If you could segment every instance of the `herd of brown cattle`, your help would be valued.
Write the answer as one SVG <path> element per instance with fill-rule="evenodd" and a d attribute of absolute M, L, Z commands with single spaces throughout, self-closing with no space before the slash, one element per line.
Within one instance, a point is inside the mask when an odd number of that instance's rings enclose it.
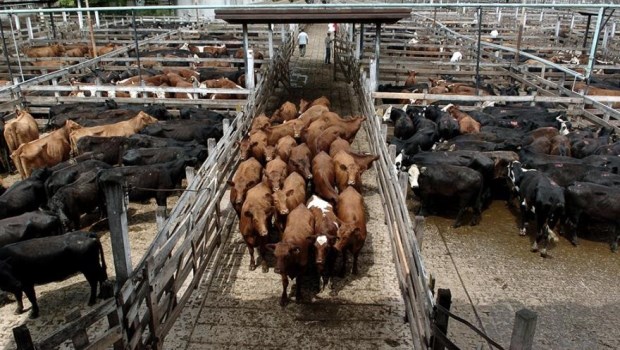
<path fill-rule="evenodd" d="M 286 102 L 269 117 L 261 115 L 254 119 L 249 133 L 240 143 L 241 164 L 229 183 L 231 187 L 230 200 L 239 217 L 239 227 L 250 254 L 250 270 L 257 268 L 253 249 L 258 248 L 263 273 L 268 271 L 266 256 L 267 251 L 273 251 L 276 261 L 276 272 L 281 274 L 283 289 L 280 301 L 282 307 L 288 303 L 287 290 L 289 277 L 293 279 L 305 273 L 313 263 L 323 280 L 322 289 L 330 279 L 336 257 L 341 253 L 342 263 L 339 273 L 344 276 L 348 251 L 353 255 L 353 273 L 358 274 L 358 256 L 366 238 L 366 219 L 362 194 L 361 174 L 379 157 L 368 154 L 357 154 L 349 146 L 366 117 L 355 117 L 344 119 L 329 110 L 330 104 L 328 98 L 322 97 L 309 103 L 302 99 L 299 110 L 295 104 Z M 299 279 L 296 285 L 296 301 L 301 301 L 301 289 Z M 316 260 L 310 262 L 310 256 L 314 256 Z"/>
<path fill-rule="evenodd" d="M 107 137 L 112 136 L 129 136 L 138 132 L 147 125 L 154 123 L 158 120 L 143 112 L 128 120 L 112 124 L 90 127 L 83 127 L 68 119 L 63 127 L 43 135 L 39 135 L 37 123 L 29 113 L 23 110 L 18 112 L 18 116 L 5 124 L 4 135 L 13 161 L 23 180 L 30 176 L 33 170 L 46 167 L 51 167 L 61 162 L 68 160 L 73 149 L 75 155 L 77 141 L 82 137 L 89 136 Z"/>

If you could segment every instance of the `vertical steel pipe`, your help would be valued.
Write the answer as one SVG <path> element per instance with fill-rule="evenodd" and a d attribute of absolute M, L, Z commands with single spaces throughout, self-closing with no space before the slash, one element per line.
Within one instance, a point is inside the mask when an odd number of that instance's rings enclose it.
<path fill-rule="evenodd" d="M 134 35 L 135 49 L 137 61 L 139 76 L 140 82 L 140 86 L 143 87 L 144 85 L 142 74 L 142 68 L 140 60 L 139 45 L 136 26 L 135 11 L 136 10 L 132 10 L 132 23 Z"/>
<path fill-rule="evenodd" d="M 380 81 L 380 74 L 379 76 L 380 70 L 380 49 L 381 23 L 379 23 L 381 22 L 375 23 L 376 28 L 375 53 L 375 75 L 377 83 L 375 87 L 378 86 L 378 82 Z"/>
<path fill-rule="evenodd" d="M 481 41 L 482 19 L 482 8 L 478 6 L 478 34 L 477 49 L 476 70 L 476 95 L 479 95 L 480 81 L 480 75 L 479 73 L 480 69 L 481 47 Z"/>
<path fill-rule="evenodd" d="M 600 32 L 603 19 L 606 8 L 602 6 L 599 10 L 595 29 L 593 33 L 593 37 L 591 45 L 590 52 L 588 60 L 588 66 L 586 67 L 585 78 L 589 83 L 591 74 L 595 60 L 596 52 L 598 44 L 598 37 Z"/>
<path fill-rule="evenodd" d="M 12 71 L 12 67 L 11 66 L 8 52 L 4 33 L 2 20 L 0 16 L 0 34 L 2 37 L 2 45 L 5 58 L 7 62 L 7 66 L 10 79 L 12 84 L 14 83 Z"/>

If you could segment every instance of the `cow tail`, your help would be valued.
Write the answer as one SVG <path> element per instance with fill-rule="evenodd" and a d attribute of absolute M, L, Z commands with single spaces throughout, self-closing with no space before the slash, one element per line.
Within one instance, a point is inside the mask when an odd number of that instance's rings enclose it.
<path fill-rule="evenodd" d="M 102 281 L 104 281 L 108 279 L 107 273 L 107 269 L 105 261 L 104 254 L 101 242 L 97 238 L 97 244 L 101 260 L 101 263 L 103 271 L 103 277 Z"/>

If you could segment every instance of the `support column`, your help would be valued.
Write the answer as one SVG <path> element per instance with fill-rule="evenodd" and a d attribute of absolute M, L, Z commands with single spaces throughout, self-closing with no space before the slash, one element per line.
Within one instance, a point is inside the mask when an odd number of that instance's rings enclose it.
<path fill-rule="evenodd" d="M 7 48 L 6 41 L 3 29 L 3 25 L 1 17 L 0 19 L 0 34 L 2 37 L 2 46 L 5 59 L 7 63 L 7 67 L 10 79 L 11 82 L 14 83 L 14 77 L 13 79 L 12 69 Z M 9 20 L 10 22 L 10 17 Z"/>
<path fill-rule="evenodd" d="M 589 83 L 590 78 L 593 67 L 595 61 L 596 51 L 598 44 L 598 38 L 601 28 L 602 20 L 603 20 L 606 8 L 605 7 L 601 7 L 598 14 L 596 26 L 593 35 L 588 62 L 588 66 L 586 67 L 585 78 L 588 83 Z"/>
<path fill-rule="evenodd" d="M 270 22 L 268 25 L 268 44 L 269 50 L 268 55 L 269 53 L 269 58 L 272 59 L 274 58 L 273 43 L 273 30 L 272 25 Z"/>
<path fill-rule="evenodd" d="M 249 48 L 248 37 L 248 28 L 246 23 L 242 24 L 243 30 L 243 42 L 244 58 L 244 62 L 246 81 L 246 87 L 248 84 L 248 79 L 250 74 L 249 71 L 251 69 L 248 64 L 248 52 Z"/>
<path fill-rule="evenodd" d="M 360 25 L 360 33 L 359 50 L 359 54 L 358 59 L 360 59 L 363 57 L 364 47 L 364 25 L 362 22 Z"/>
<path fill-rule="evenodd" d="M 480 77 L 479 73 L 480 69 L 481 47 L 481 38 L 482 16 L 482 10 L 479 6 L 477 10 L 478 14 L 478 36 L 477 49 L 476 70 L 476 95 L 479 95 L 480 81 Z"/>
<path fill-rule="evenodd" d="M 586 31 L 584 37 L 584 41 L 582 45 L 583 48 L 585 48 L 587 43 L 590 26 L 591 20 L 591 15 L 586 16 L 588 17 L 586 27 Z"/>
<path fill-rule="evenodd" d="M 53 38 L 56 39 L 57 37 L 55 23 L 53 15 L 54 14 L 50 12 L 49 14 L 51 26 Z"/>
<path fill-rule="evenodd" d="M 102 180 L 104 194 L 105 194 L 108 219 L 111 237 L 112 250 L 114 262 L 116 279 L 116 291 L 120 288 L 130 276 L 132 272 L 131 254 L 128 237 L 128 229 L 125 198 L 123 187 L 119 179 L 112 178 Z"/>
<path fill-rule="evenodd" d="M 139 51 L 140 51 L 138 40 L 136 25 L 135 12 L 135 10 L 132 10 L 132 23 L 134 35 L 135 50 L 136 54 L 138 68 L 139 74 L 140 86 L 144 88 L 144 83 L 142 75 L 142 68 L 140 60 L 140 55 Z"/>
<path fill-rule="evenodd" d="M 380 79 L 379 69 L 380 65 L 380 49 L 381 27 L 381 23 L 376 23 L 375 26 L 376 26 L 376 30 L 375 51 L 375 70 L 374 74 L 376 81 L 375 79 L 375 84 L 373 87 L 373 92 L 376 91 L 377 86 Z"/>

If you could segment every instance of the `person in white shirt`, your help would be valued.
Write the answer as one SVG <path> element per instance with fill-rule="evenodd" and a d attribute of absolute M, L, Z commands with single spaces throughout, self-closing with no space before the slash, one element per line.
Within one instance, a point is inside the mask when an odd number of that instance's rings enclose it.
<path fill-rule="evenodd" d="M 308 42 L 309 39 L 307 33 L 302 29 L 298 35 L 298 41 L 300 53 L 300 56 L 303 57 L 305 56 L 306 46 Z"/>

